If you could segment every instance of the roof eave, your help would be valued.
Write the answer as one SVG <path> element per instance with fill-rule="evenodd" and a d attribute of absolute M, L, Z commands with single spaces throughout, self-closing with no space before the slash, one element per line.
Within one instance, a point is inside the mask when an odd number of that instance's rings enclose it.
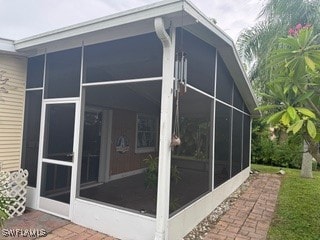
<path fill-rule="evenodd" d="M 250 109 L 250 113 L 254 116 L 261 116 L 260 112 L 256 111 L 255 109 L 258 105 L 251 86 L 247 78 L 234 44 L 232 38 L 230 37 L 221 29 L 203 14 L 200 10 L 187 0 L 167 0 L 164 1 L 133 9 L 124 12 L 93 20 L 52 31 L 51 31 L 13 42 L 14 47 L 14 51 L 23 51 L 29 48 L 35 48 L 38 46 L 65 39 L 106 29 L 145 20 L 154 18 L 160 16 L 164 16 L 182 11 L 184 11 L 211 32 L 221 39 L 223 43 L 220 50 L 224 50 L 227 48 L 230 53 L 232 52 L 232 54 L 236 61 L 232 66 L 236 68 L 237 76 L 241 75 L 241 84 L 245 90 L 242 94 L 246 95 L 246 102 Z"/>
<path fill-rule="evenodd" d="M 47 32 L 23 39 L 14 41 L 14 45 L 16 50 L 21 50 L 43 44 L 68 38 L 74 37 L 79 35 L 97 31 L 130 23 L 144 20 L 180 11 L 182 11 L 183 1 L 179 0 L 167 0 L 156 3 L 115 14 L 93 20 L 59 29 L 52 31 Z"/>
<path fill-rule="evenodd" d="M 3 53 L 15 54 L 16 52 L 14 45 L 14 41 L 9 39 L 1 38 L 0 39 L 0 52 Z"/>

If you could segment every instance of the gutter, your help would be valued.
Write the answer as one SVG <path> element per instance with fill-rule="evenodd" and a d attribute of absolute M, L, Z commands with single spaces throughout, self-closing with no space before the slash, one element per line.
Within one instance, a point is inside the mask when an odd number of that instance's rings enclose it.
<path fill-rule="evenodd" d="M 160 122 L 160 135 L 159 148 L 158 179 L 157 200 L 156 225 L 155 240 L 169 240 L 168 233 L 169 211 L 170 178 L 171 162 L 171 147 L 170 147 L 172 135 L 172 122 L 173 100 L 173 88 L 174 70 L 175 48 L 175 29 L 171 28 L 170 37 L 166 31 L 162 17 L 155 17 L 154 23 L 155 31 L 163 46 L 163 56 L 162 79 L 161 107 Z"/>

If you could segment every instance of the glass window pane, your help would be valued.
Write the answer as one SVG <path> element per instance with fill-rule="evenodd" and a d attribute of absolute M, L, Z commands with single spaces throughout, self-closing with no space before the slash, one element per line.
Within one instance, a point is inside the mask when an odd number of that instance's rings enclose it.
<path fill-rule="evenodd" d="M 73 157 L 73 148 L 74 126 L 75 108 L 75 104 L 51 104 L 46 106 L 46 123 L 44 141 L 44 148 L 43 157 L 45 158 L 66 161 L 72 161 Z"/>
<path fill-rule="evenodd" d="M 39 142 L 40 124 L 41 114 L 42 94 L 42 90 L 38 91 L 27 91 L 26 94 L 25 112 L 24 121 L 23 145 L 22 150 L 22 164 L 23 168 L 27 169 L 29 173 L 28 182 L 28 186 L 36 187 L 37 174 L 38 156 Z"/>
<path fill-rule="evenodd" d="M 122 80 L 138 78 L 158 77 L 162 76 L 162 45 L 155 33 L 146 34 L 137 36 L 88 46 L 86 46 L 84 50 L 85 82 L 96 82 L 118 80 Z"/>
<path fill-rule="evenodd" d="M 231 108 L 228 107 L 218 102 L 217 102 L 216 107 L 216 111 L 215 134 L 215 150 L 214 155 L 215 153 L 214 170 L 214 187 L 216 187 L 228 180 L 230 177 L 230 154 L 231 148 L 230 150 L 231 136 L 230 138 L 231 130 Z"/>
<path fill-rule="evenodd" d="M 223 60 L 220 55 L 218 55 L 217 76 L 217 98 L 229 104 L 232 104 L 232 98 L 233 80 Z"/>
<path fill-rule="evenodd" d="M 46 85 L 45 98 L 53 98 L 74 97 L 79 97 L 80 83 L 81 61 L 81 48 L 76 48 L 69 50 L 61 51 L 47 54 L 46 81 Z"/>
<path fill-rule="evenodd" d="M 28 58 L 27 73 L 27 80 L 26 87 L 29 88 L 36 88 L 43 87 L 43 82 L 44 62 L 44 55 L 41 55 L 39 56 Z"/>
<path fill-rule="evenodd" d="M 242 118 L 243 114 L 236 110 L 233 110 L 233 125 L 232 144 L 232 177 L 234 176 L 241 171 L 242 155 L 242 140 L 243 142 L 242 133 Z"/>
<path fill-rule="evenodd" d="M 192 34 L 185 30 L 181 31 L 181 28 L 177 29 L 176 46 L 176 52 L 182 51 L 186 53 L 188 63 L 187 66 L 187 82 L 191 85 L 213 96 L 214 92 L 215 61 L 216 49 L 212 46 L 198 38 Z"/>
<path fill-rule="evenodd" d="M 40 195 L 47 198 L 58 201 L 66 203 L 70 203 L 70 198 L 71 176 L 71 166 L 65 166 L 47 163 L 43 163 L 42 170 L 42 176 L 41 191 Z"/>

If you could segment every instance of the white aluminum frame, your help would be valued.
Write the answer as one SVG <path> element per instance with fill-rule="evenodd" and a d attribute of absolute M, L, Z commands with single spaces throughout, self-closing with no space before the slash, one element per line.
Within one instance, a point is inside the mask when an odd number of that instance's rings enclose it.
<path fill-rule="evenodd" d="M 135 83 L 143 82 L 154 81 L 161 81 L 162 79 L 162 77 L 153 77 L 151 78 L 144 78 L 128 79 L 122 80 L 106 81 L 98 82 L 86 83 L 82 83 L 82 85 L 83 87 L 105 85 L 113 85 L 118 84 Z"/>
<path fill-rule="evenodd" d="M 80 98 L 62 98 L 60 99 L 44 99 L 42 103 L 42 107 L 41 122 L 40 131 L 39 154 L 38 160 L 37 191 L 37 205 L 40 210 L 62 217 L 62 218 L 71 219 L 71 212 L 73 201 L 75 195 L 77 168 L 78 160 L 78 156 L 79 144 L 78 146 L 79 133 L 78 128 L 79 130 L 80 102 Z M 73 162 L 67 162 L 53 159 L 43 158 L 44 144 L 44 137 L 46 125 L 46 109 L 48 105 L 57 104 L 71 104 L 69 103 L 75 104 L 75 122 L 74 126 L 73 147 Z M 64 203 L 41 196 L 41 182 L 43 181 L 43 177 L 42 173 L 43 163 L 48 163 L 58 165 L 71 167 L 71 173 L 70 196 L 70 204 Z"/>

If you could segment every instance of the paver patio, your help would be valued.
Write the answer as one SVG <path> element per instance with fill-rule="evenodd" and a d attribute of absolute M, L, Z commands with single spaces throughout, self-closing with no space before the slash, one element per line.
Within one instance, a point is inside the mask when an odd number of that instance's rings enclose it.
<path fill-rule="evenodd" d="M 251 240 L 258 240 L 266 239 L 267 233 L 272 219 L 276 204 L 277 197 L 281 182 L 281 177 L 273 174 L 258 174 L 251 182 L 249 187 L 235 202 L 231 207 L 211 229 L 209 233 L 205 236 L 204 240 L 229 240 L 233 239 L 242 240 L 246 239 Z M 72 223 L 69 221 L 35 210 L 30 210 L 22 216 L 11 219 L 7 221 L 4 227 L 6 229 L 45 229 L 49 234 L 45 237 L 37 238 L 43 240 L 49 239 L 52 240 L 60 240 L 64 239 L 77 240 L 82 240 L 86 239 L 91 240 L 116 240 L 115 238 Z M 0 239 L 10 240 L 15 239 L 35 239 L 35 237 L 5 237 L 0 233 Z"/>

